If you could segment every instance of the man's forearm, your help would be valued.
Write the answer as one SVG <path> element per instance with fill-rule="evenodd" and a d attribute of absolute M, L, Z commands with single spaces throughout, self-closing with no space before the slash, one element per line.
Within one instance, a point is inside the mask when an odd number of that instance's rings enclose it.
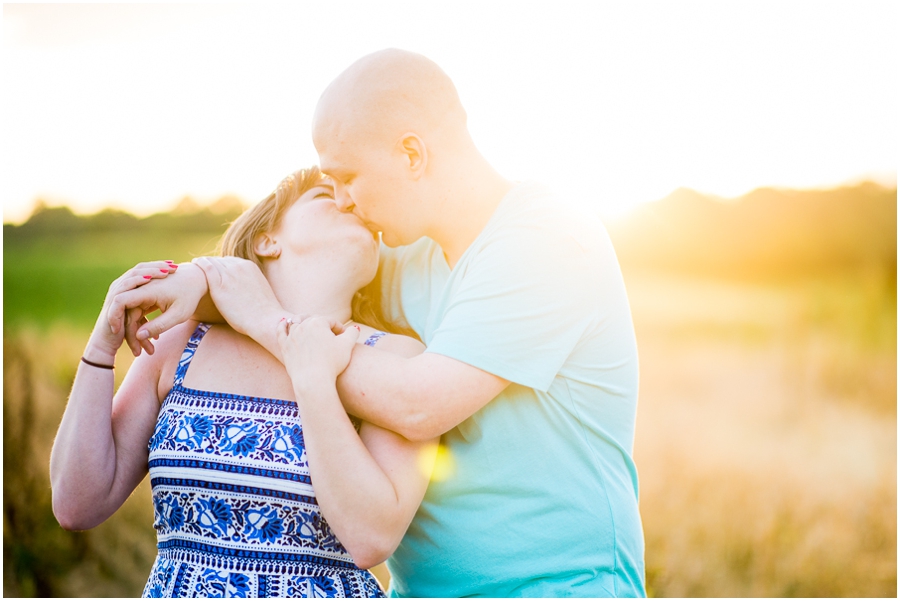
<path fill-rule="evenodd" d="M 426 441 L 444 433 L 457 425 L 483 407 L 506 387 L 510 382 L 489 373 L 446 356 L 426 352 L 409 358 L 359 345 L 354 350 L 350 364 L 338 379 L 338 391 L 347 412 L 369 422 L 398 433 L 412 441 Z"/>
<path fill-rule="evenodd" d="M 337 388 L 343 404 L 348 413 L 381 427 L 398 433 L 410 440 L 415 440 L 419 438 L 416 425 L 423 417 L 409 401 L 418 395 L 412 385 L 403 386 L 412 359 L 360 345 L 354 349 L 351 362 L 337 380 Z"/>

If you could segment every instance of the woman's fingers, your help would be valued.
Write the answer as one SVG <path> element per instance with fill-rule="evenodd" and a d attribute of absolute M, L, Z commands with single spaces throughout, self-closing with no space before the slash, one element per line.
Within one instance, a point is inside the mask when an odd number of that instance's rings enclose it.
<path fill-rule="evenodd" d="M 143 309 L 139 307 L 125 309 L 125 323 L 124 325 L 126 333 L 133 332 L 139 327 L 141 318 L 143 317 Z M 135 357 L 139 356 L 142 348 L 141 344 L 135 340 L 134 336 L 129 336 L 125 335 L 125 339 L 127 344 Z"/>
<path fill-rule="evenodd" d="M 111 283 L 107 299 L 107 305 L 114 301 L 115 296 L 137 288 L 155 279 L 164 278 L 177 270 L 178 265 L 171 261 L 163 261 L 141 262 Z M 110 314 L 109 324 L 112 333 L 117 335 L 122 325 L 122 319 L 119 313 Z"/>
<path fill-rule="evenodd" d="M 353 346 L 358 340 L 361 333 L 359 326 L 354 325 L 343 329 L 345 330 L 336 336 L 344 345 L 352 351 Z"/>
<path fill-rule="evenodd" d="M 153 355 L 155 349 L 151 339 L 145 339 L 139 340 L 139 344 L 148 355 Z M 137 327 L 139 327 L 149 322 L 148 321 L 145 316 L 141 316 L 138 322 Z"/>
<path fill-rule="evenodd" d="M 119 280 L 128 280 L 136 278 L 140 278 L 148 281 L 152 279 L 164 278 L 171 273 L 173 273 L 178 269 L 178 265 L 171 261 L 153 261 L 136 264 L 136 266 L 125 272 Z"/>
<path fill-rule="evenodd" d="M 116 282 L 111 290 L 112 294 L 118 294 L 141 286 L 155 279 L 165 277 L 169 273 L 164 274 L 160 271 L 159 273 L 128 273 L 124 275 Z"/>

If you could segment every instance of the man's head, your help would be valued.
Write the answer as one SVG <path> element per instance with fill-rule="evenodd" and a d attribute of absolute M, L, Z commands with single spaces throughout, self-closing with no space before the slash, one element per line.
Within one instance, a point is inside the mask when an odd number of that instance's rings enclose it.
<path fill-rule="evenodd" d="M 313 120 L 313 140 L 318 152 L 322 170 L 334 180 L 336 200 L 341 210 L 352 210 L 374 231 L 382 231 L 385 243 L 391 246 L 408 244 L 428 233 L 429 223 L 440 217 L 436 213 L 446 192 L 442 183 L 459 156 L 472 147 L 466 126 L 466 115 L 452 81 L 434 62 L 418 54 L 396 49 L 387 49 L 366 56 L 351 65 L 330 84 L 319 100 Z"/>

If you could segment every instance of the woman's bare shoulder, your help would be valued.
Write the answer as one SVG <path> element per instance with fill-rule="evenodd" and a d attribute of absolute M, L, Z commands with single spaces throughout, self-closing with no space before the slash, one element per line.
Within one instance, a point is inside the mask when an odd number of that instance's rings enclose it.
<path fill-rule="evenodd" d="M 174 382 L 174 378 L 178 363 L 191 336 L 200 323 L 194 320 L 189 320 L 175 326 L 160 335 L 154 346 L 154 352 L 152 360 L 157 363 L 160 374 L 159 383 L 159 399 L 164 398 Z"/>

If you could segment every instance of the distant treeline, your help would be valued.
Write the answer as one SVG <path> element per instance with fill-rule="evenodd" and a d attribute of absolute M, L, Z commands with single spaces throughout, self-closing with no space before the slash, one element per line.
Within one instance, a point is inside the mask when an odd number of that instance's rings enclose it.
<path fill-rule="evenodd" d="M 39 201 L 29 220 L 20 225 L 4 224 L 4 235 L 29 237 L 47 234 L 70 234 L 118 231 L 152 232 L 161 231 L 170 232 L 219 233 L 247 207 L 236 197 L 226 196 L 208 206 L 201 206 L 189 198 L 183 199 L 172 211 L 157 213 L 141 219 L 130 213 L 115 209 L 107 209 L 91 215 L 76 215 L 68 206 L 49 207 Z"/>
<path fill-rule="evenodd" d="M 660 201 L 644 204 L 627 217 L 608 226 L 623 268 L 720 277 L 755 278 L 781 278 L 863 270 L 876 271 L 896 279 L 897 235 L 897 192 L 872 183 L 826 190 L 793 190 L 762 188 L 736 199 L 722 200 L 682 188 Z M 47 236 L 81 237 L 106 232 L 173 235 L 178 232 L 217 235 L 246 207 L 238 198 L 225 197 L 205 208 L 185 198 L 173 211 L 142 218 L 111 208 L 92 215 L 75 215 L 69 208 L 39 206 L 23 225 L 4 224 L 5 245 Z"/>
<path fill-rule="evenodd" d="M 866 271 L 896 285 L 897 253 L 897 191 L 871 183 L 825 190 L 793 190 L 762 188 L 734 200 L 720 200 L 683 188 L 659 201 L 643 205 L 625 219 L 609 224 L 609 230 L 623 268 L 673 272 L 685 274 L 746 279 L 778 279 Z"/>

